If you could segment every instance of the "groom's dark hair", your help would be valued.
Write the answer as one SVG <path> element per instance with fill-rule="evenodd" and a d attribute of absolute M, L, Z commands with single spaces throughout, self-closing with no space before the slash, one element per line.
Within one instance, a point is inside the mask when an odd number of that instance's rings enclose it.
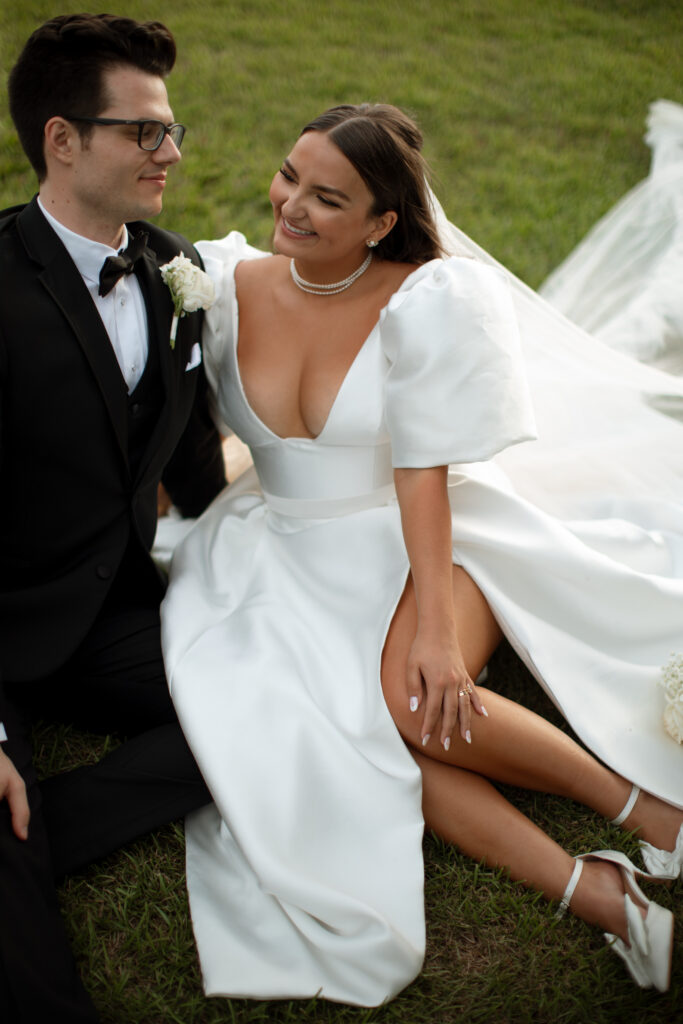
<path fill-rule="evenodd" d="M 42 25 L 31 35 L 10 74 L 8 85 L 10 112 L 23 148 L 40 181 L 45 179 L 47 172 L 43 145 L 45 124 L 53 116 L 63 115 L 96 117 L 105 109 L 109 101 L 104 84 L 104 72 L 114 67 L 129 66 L 164 78 L 175 64 L 176 48 L 172 33 L 160 22 L 138 22 L 132 19 L 113 15 L 72 14 L 55 17 Z M 82 139 L 88 139 L 93 126 L 79 123 L 77 127 Z"/>

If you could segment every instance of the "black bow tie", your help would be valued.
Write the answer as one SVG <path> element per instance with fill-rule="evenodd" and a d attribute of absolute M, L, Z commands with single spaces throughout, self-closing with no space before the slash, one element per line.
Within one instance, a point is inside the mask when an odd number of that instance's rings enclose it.
<path fill-rule="evenodd" d="M 99 296 L 106 296 L 114 287 L 123 275 L 129 274 L 133 271 L 135 262 L 142 256 L 148 241 L 148 233 L 143 232 L 136 236 L 129 236 L 129 245 L 115 256 L 106 258 L 100 272 L 99 283 Z"/>

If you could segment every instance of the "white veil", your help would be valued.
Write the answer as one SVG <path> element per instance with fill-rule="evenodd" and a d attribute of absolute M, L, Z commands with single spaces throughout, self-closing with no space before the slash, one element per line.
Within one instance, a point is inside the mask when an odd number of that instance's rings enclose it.
<path fill-rule="evenodd" d="M 520 494 L 561 519 L 623 518 L 679 534 L 679 569 L 683 575 L 683 379 L 646 365 L 604 344 L 572 322 L 500 264 L 447 219 L 437 199 L 433 199 L 440 236 L 447 251 L 470 256 L 502 268 L 510 284 L 519 321 L 528 378 L 537 421 L 538 440 L 511 448 L 496 458 Z"/>
<path fill-rule="evenodd" d="M 568 317 L 607 344 L 661 369 L 683 375 L 683 105 L 660 99 L 650 106 L 645 139 L 653 150 L 649 175 L 619 201 L 591 230 L 585 238 L 541 286 L 540 293 Z"/>

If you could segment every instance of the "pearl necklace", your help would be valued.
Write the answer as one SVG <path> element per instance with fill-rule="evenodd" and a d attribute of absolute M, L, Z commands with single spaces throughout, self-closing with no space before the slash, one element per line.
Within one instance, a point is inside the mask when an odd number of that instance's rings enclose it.
<path fill-rule="evenodd" d="M 353 273 L 343 280 L 335 283 L 325 284 L 316 284 L 303 279 L 296 270 L 294 257 L 290 261 L 290 270 L 292 278 L 296 286 L 305 292 L 316 295 L 327 296 L 337 294 L 349 288 L 369 267 L 373 256 L 372 250 L 370 251 L 363 262 Z"/>

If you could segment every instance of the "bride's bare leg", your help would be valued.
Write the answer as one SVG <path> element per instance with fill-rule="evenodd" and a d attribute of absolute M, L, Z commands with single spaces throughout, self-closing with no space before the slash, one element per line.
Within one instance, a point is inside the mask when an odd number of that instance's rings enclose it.
<path fill-rule="evenodd" d="M 471 772 L 449 765 L 412 751 L 423 775 L 423 811 L 426 824 L 444 839 L 455 844 L 474 860 L 483 860 L 491 867 L 502 866 L 508 868 L 511 877 L 544 894 L 547 898 L 560 900 L 574 868 L 574 859 L 504 798 L 489 781 Z M 603 862 L 587 862 L 571 901 L 571 912 L 581 918 L 629 941 L 624 909 L 624 890 L 619 872 L 614 866 Z"/>
<path fill-rule="evenodd" d="M 389 630 L 382 661 L 382 683 L 388 707 L 404 739 L 421 755 L 445 765 L 465 768 L 482 776 L 521 787 L 564 795 L 593 809 L 607 818 L 614 818 L 626 803 L 631 787 L 630 783 L 603 766 L 568 736 L 534 713 L 483 687 L 478 687 L 479 695 L 489 714 L 488 719 L 472 714 L 471 726 L 472 744 L 467 744 L 454 732 L 449 752 L 440 744 L 437 729 L 424 749 L 421 743 L 421 711 L 409 712 L 404 670 L 417 623 L 417 611 L 412 583 L 409 579 Z M 486 602 L 476 585 L 461 567 L 453 566 L 453 589 L 461 648 L 471 678 L 476 678 L 500 640 L 500 631 Z M 625 824 L 630 829 L 639 829 L 640 836 L 659 848 L 673 849 L 683 814 L 653 797 L 642 795 Z"/>

